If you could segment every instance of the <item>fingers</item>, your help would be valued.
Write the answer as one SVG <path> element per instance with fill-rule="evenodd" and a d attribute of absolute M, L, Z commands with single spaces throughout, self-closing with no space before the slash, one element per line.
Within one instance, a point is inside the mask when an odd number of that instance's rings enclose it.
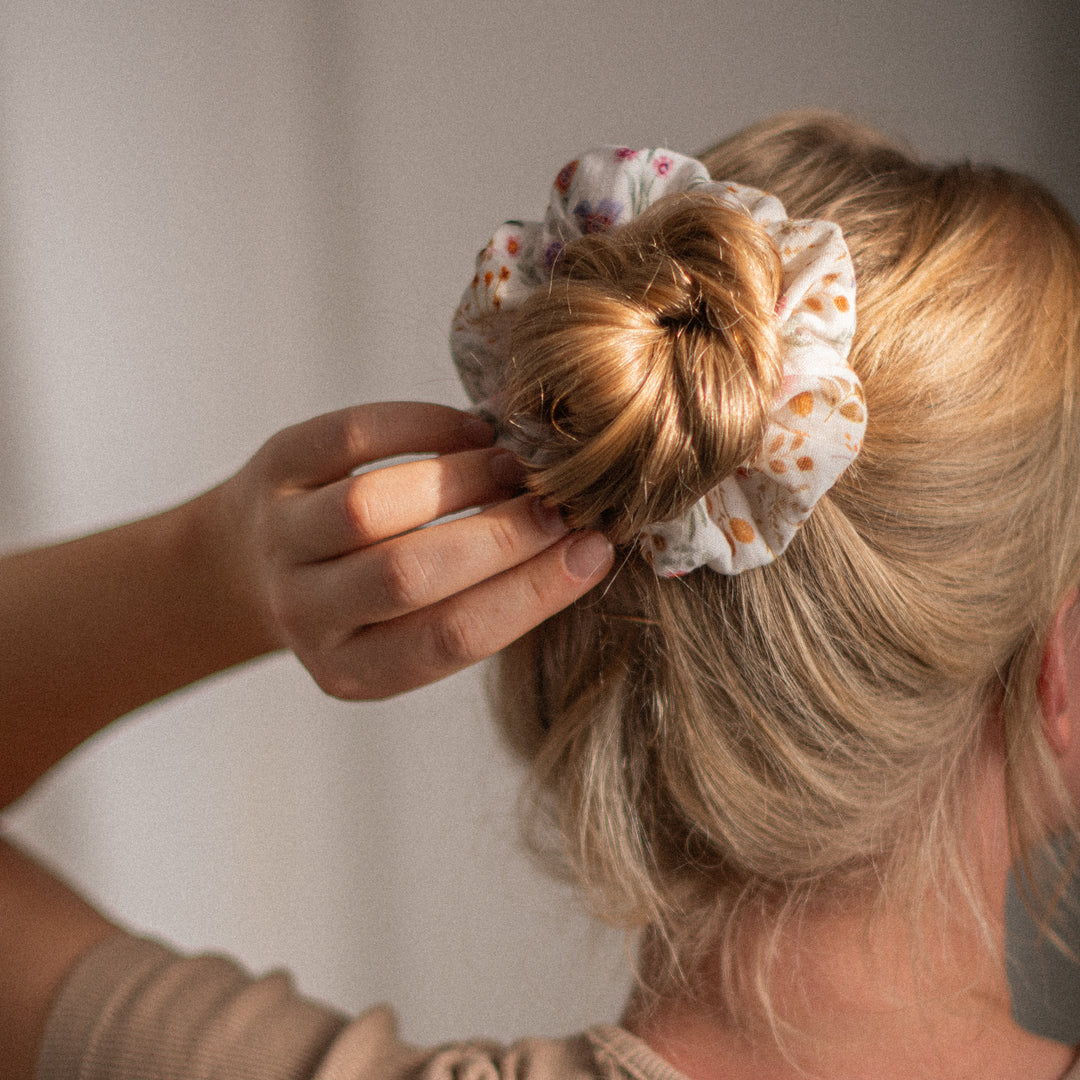
<path fill-rule="evenodd" d="M 404 535 L 338 560 L 308 568 L 300 583 L 316 610 L 336 613 L 343 636 L 360 625 L 383 622 L 432 605 L 534 557 L 569 531 L 556 510 L 544 508 L 535 497 L 523 496 L 489 508 L 477 514 Z"/>
<path fill-rule="evenodd" d="M 335 696 L 353 700 L 384 698 L 429 683 L 488 657 L 569 604 L 601 581 L 612 565 L 613 549 L 603 534 L 588 532 L 567 537 L 525 562 L 447 598 L 433 606 L 358 631 L 329 656 L 322 669 L 308 665 L 322 689 Z"/>
<path fill-rule="evenodd" d="M 491 427 L 473 415 L 440 405 L 412 402 L 387 402 L 352 407 L 325 414 L 286 429 L 274 437 L 263 449 L 264 464 L 275 481 L 300 487 L 315 487 L 337 481 L 364 464 L 405 453 L 447 453 L 490 445 L 495 435 Z"/>
<path fill-rule="evenodd" d="M 290 428 L 271 439 L 233 482 L 234 502 L 250 519 L 243 557 L 245 587 L 256 593 L 277 641 L 293 649 L 324 691 L 348 699 L 382 697 L 431 682 L 495 652 L 600 582 L 612 563 L 611 545 L 598 533 L 569 535 L 561 517 L 531 496 L 510 497 L 522 484 L 524 470 L 512 455 L 492 447 L 491 426 L 457 410 L 421 403 L 387 403 L 340 410 Z M 402 454 L 439 454 L 353 475 L 357 467 Z M 437 520 L 477 506 L 485 508 L 468 516 Z"/>
<path fill-rule="evenodd" d="M 489 448 L 397 465 L 337 481 L 317 489 L 299 492 L 280 504 L 276 528 L 279 542 L 292 560 L 300 564 L 331 559 L 405 533 L 444 516 L 509 497 L 522 483 L 525 471 L 509 451 Z"/>

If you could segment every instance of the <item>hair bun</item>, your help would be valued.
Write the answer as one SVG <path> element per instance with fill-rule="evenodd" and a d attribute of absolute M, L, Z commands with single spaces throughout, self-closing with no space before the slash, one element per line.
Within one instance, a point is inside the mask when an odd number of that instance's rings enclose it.
<path fill-rule="evenodd" d="M 549 289 L 536 291 L 517 312 L 511 334 L 511 360 L 507 373 L 507 417 L 530 447 L 534 468 L 529 487 L 563 506 L 571 526 L 600 525 L 618 542 L 627 542 L 645 526 L 674 518 L 758 451 L 769 409 L 781 386 L 782 368 L 775 310 L 781 286 L 781 261 L 770 236 L 745 212 L 704 193 L 667 196 L 627 225 L 607 233 L 584 236 L 568 245 L 557 259 Z"/>

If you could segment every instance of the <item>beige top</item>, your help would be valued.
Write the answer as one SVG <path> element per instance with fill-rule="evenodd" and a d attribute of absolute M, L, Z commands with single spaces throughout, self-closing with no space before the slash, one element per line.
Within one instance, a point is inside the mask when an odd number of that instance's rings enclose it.
<path fill-rule="evenodd" d="M 183 957 L 155 942 L 117 932 L 89 952 L 68 976 L 48 1020 L 37 1073 L 38 1080 L 681 1080 L 685 1079 L 628 1031 L 606 1025 L 566 1039 L 526 1039 L 507 1047 L 477 1040 L 420 1050 L 398 1040 L 394 1015 L 387 1007 L 376 1008 L 351 1021 L 336 1011 L 298 996 L 284 973 L 253 979 L 232 961 L 217 956 Z"/>
<path fill-rule="evenodd" d="M 155 942 L 117 932 L 89 952 L 70 973 L 48 1020 L 36 1080 L 686 1080 L 642 1042 L 624 1029 L 604 1025 L 564 1039 L 526 1039 L 507 1047 L 476 1039 L 421 1051 L 398 1040 L 394 1014 L 380 1006 L 351 1021 L 336 1011 L 298 996 L 283 973 L 253 979 L 231 960 L 215 956 L 183 957 Z M 1080 1062 L 1076 1063 L 1062 1080 L 1080 1080 Z"/>

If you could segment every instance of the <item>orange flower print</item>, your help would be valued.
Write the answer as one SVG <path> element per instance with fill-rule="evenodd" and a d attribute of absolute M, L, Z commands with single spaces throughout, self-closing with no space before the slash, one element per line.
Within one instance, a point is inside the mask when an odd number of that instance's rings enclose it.
<path fill-rule="evenodd" d="M 835 408 L 840 402 L 845 394 L 850 391 L 850 386 L 835 379 L 823 379 L 819 392 L 825 403 L 831 408 Z"/>
<path fill-rule="evenodd" d="M 730 575 L 767 564 L 783 552 L 813 507 L 859 450 L 868 407 L 857 378 L 847 362 L 856 306 L 854 272 L 838 227 L 826 221 L 788 221 L 778 200 L 732 182 L 712 184 L 703 165 L 672 151 L 612 145 L 564 164 L 548 191 L 548 212 L 544 220 L 506 220 L 477 261 L 478 274 L 458 307 L 452 339 L 455 360 L 469 389 L 488 395 L 494 378 L 508 361 L 512 321 L 529 288 L 552 274 L 568 243 L 579 235 L 603 233 L 640 214 L 675 187 L 689 192 L 703 186 L 726 203 L 750 212 L 772 238 L 788 288 L 775 299 L 776 321 L 784 348 L 782 390 L 771 408 L 755 452 L 677 518 L 643 530 L 637 547 L 659 577 L 677 577 L 699 566 Z"/>
<path fill-rule="evenodd" d="M 573 160 L 564 166 L 558 174 L 554 182 L 555 189 L 561 194 L 566 194 L 575 175 L 579 164 L 578 160 Z"/>
<path fill-rule="evenodd" d="M 730 523 L 731 531 L 735 538 L 741 543 L 750 543 L 754 541 L 756 534 L 750 522 L 740 518 L 731 518 Z"/>

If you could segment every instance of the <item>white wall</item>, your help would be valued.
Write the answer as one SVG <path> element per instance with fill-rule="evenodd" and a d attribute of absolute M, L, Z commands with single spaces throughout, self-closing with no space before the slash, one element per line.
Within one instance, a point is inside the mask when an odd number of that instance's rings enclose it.
<path fill-rule="evenodd" d="M 1055 181 L 1078 209 L 1075 23 L 1065 4 L 921 2 L 885 6 L 851 2 L 685 0 L 667 5 L 566 0 L 529 3 L 253 0 L 144 3 L 139 0 L 6 0 L 0 21 L 0 542 L 25 543 L 147 512 L 223 477 L 279 426 L 352 401 L 396 396 L 462 403 L 445 351 L 447 323 L 477 250 L 504 217 L 537 215 L 554 170 L 592 143 L 664 144 L 690 152 L 775 109 L 813 103 L 853 110 L 940 156 L 992 157 Z M 174 697 L 97 740 L 14 812 L 16 826 L 121 917 L 187 946 L 227 948 L 258 967 L 285 962 L 307 990 L 354 1010 L 383 997 L 400 1006 L 406 1035 L 421 1041 L 475 1032 L 557 1031 L 616 1016 L 625 987 L 622 941 L 566 914 L 568 900 L 514 849 L 513 774 L 491 738 L 475 672 L 386 704 L 350 706 L 324 700 L 292 661 L 277 658 Z"/>

